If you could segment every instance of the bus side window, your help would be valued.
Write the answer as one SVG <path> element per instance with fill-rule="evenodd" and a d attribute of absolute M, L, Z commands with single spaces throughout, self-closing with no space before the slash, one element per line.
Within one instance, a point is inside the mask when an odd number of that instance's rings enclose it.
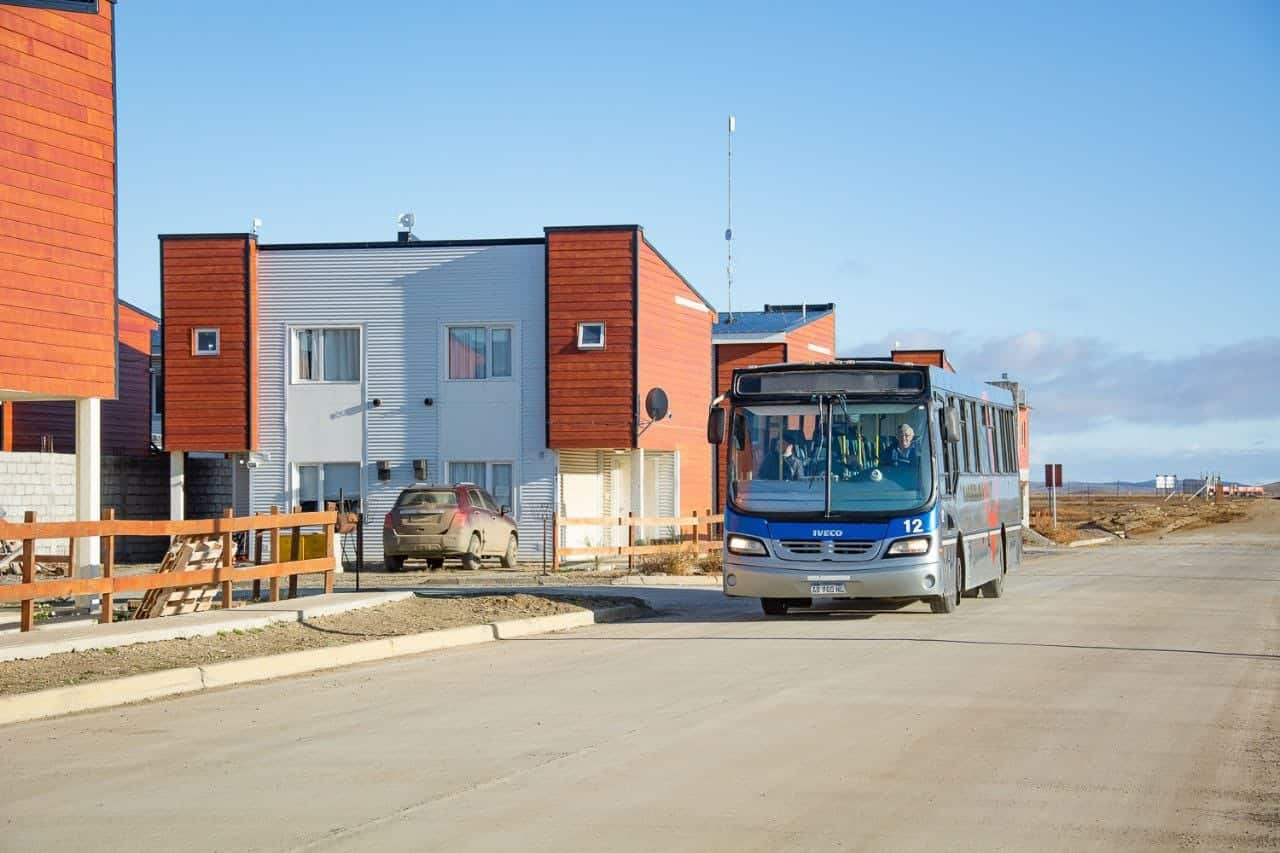
<path fill-rule="evenodd" d="M 955 444 L 943 440 L 940 449 L 943 469 L 944 493 L 951 494 L 954 490 L 954 477 L 953 479 Z M 941 400 L 937 410 L 938 424 L 938 435 L 942 437 L 945 433 L 945 405 Z"/>
<path fill-rule="evenodd" d="M 960 419 L 961 435 L 961 439 L 960 443 L 963 457 L 963 463 L 960 470 L 966 473 L 971 472 L 970 461 L 970 430 L 968 426 L 968 406 L 961 400 L 958 405 Z"/>
<path fill-rule="evenodd" d="M 969 417 L 972 445 L 972 473 L 983 473 L 982 458 L 982 448 L 980 436 L 980 428 L 976 403 L 970 401 L 968 405 L 969 411 Z"/>

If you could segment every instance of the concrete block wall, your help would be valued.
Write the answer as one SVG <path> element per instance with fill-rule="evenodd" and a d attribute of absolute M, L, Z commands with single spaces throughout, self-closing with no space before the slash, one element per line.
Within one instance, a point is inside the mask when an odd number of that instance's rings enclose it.
<path fill-rule="evenodd" d="M 35 453 L 12 453 L 0 452 L 0 509 L 4 509 L 6 522 L 22 522 L 26 511 L 34 511 L 39 521 L 75 521 L 75 458 L 73 454 Z M 66 553 L 68 543 L 54 540 L 40 540 L 37 545 L 37 553 L 45 554 Z"/>
<path fill-rule="evenodd" d="M 149 520 L 166 519 L 170 518 L 168 482 L 169 461 L 167 456 L 130 457 L 126 456 L 109 456 L 102 459 L 101 490 L 101 502 L 103 509 L 114 508 L 118 519 Z M 139 563 L 160 562 L 169 544 L 164 537 L 121 537 L 116 540 L 116 561 L 122 563 Z"/>
<path fill-rule="evenodd" d="M 221 517 L 225 509 L 234 507 L 233 476 L 233 460 L 220 457 L 216 458 L 195 457 L 188 455 L 185 464 L 185 495 L 187 519 L 201 519 Z"/>

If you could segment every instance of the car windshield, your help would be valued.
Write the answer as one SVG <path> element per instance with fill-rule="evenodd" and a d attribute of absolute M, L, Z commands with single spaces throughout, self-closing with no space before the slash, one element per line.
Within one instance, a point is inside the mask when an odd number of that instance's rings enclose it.
<path fill-rule="evenodd" d="M 454 491 L 447 489 L 438 490 L 412 491 L 403 493 L 399 503 L 399 507 L 422 507 L 426 508 L 439 507 L 458 507 L 458 501 Z"/>
<path fill-rule="evenodd" d="M 730 497 L 736 506 L 751 513 L 827 513 L 827 472 L 831 466 L 831 513 L 895 512 L 913 509 L 927 502 L 933 483 L 926 407 L 915 403 L 846 403 L 838 398 L 829 404 L 763 405 L 735 408 L 731 431 L 729 458 Z"/>

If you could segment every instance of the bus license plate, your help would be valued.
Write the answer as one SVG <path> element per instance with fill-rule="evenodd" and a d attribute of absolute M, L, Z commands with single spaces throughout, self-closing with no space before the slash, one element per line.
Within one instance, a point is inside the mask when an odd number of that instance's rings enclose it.
<path fill-rule="evenodd" d="M 846 592 L 846 585 L 833 583 L 811 583 L 810 590 L 811 595 L 844 595 Z"/>

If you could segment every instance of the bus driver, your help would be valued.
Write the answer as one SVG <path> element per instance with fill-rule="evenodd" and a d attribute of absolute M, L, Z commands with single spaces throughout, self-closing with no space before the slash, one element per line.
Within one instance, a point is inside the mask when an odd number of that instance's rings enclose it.
<path fill-rule="evenodd" d="M 920 463 L 920 445 L 913 443 L 914 435 L 914 429 L 908 424 L 904 423 L 899 427 L 897 442 L 892 445 L 889 455 L 889 462 L 891 466 L 908 465 L 914 465 Z"/>

